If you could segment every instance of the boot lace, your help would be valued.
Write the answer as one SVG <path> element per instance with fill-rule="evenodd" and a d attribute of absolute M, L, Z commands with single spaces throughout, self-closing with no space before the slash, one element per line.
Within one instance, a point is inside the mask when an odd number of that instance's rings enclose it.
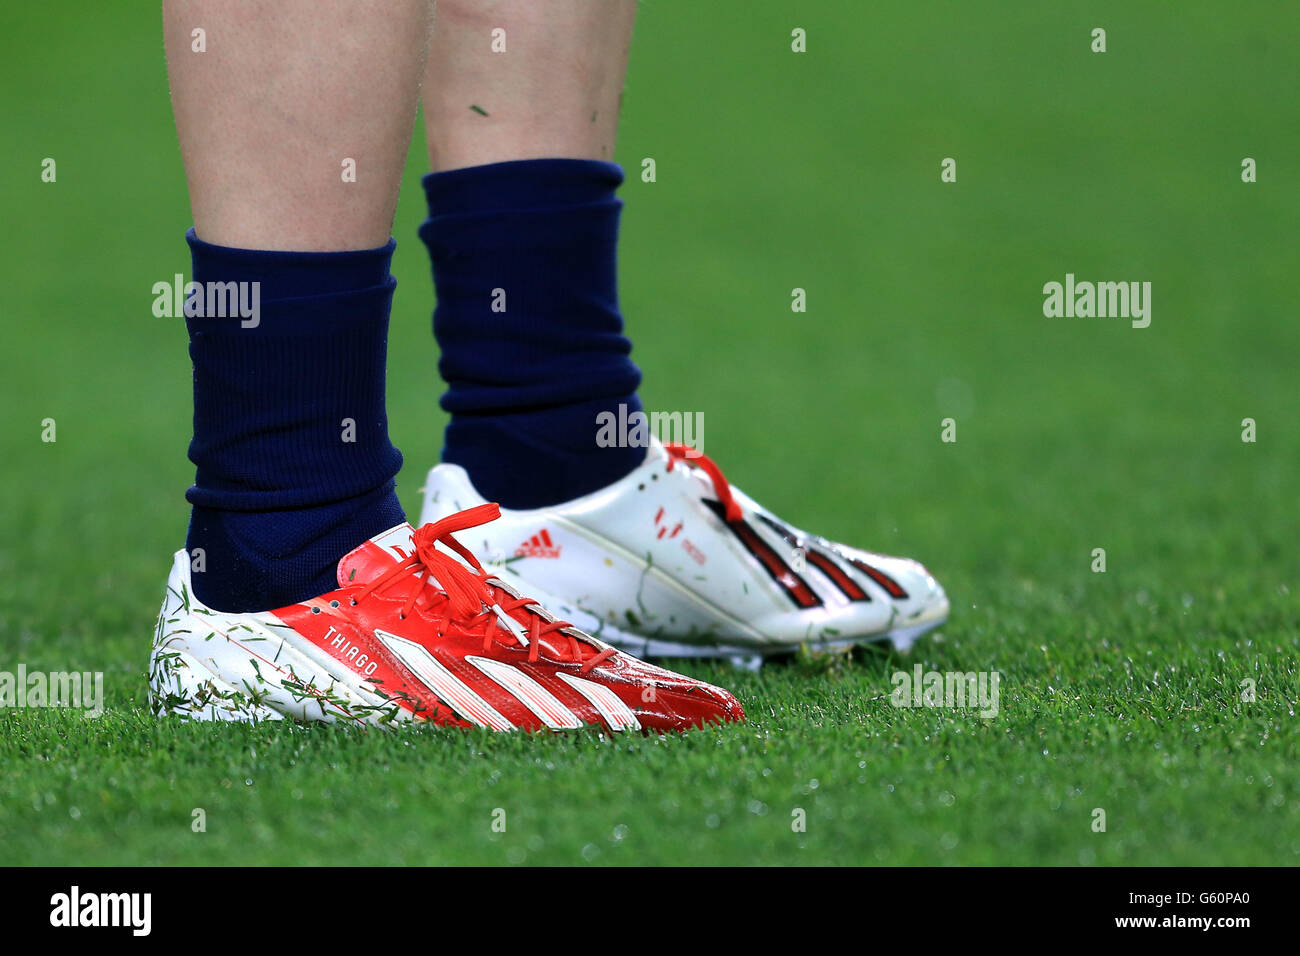
<path fill-rule="evenodd" d="M 488 576 L 474 554 L 456 540 L 452 533 L 491 522 L 501 516 L 498 504 L 488 502 L 419 527 L 413 534 L 414 553 L 379 577 L 360 588 L 351 601 L 354 606 L 387 585 L 414 572 L 422 579 L 420 585 L 413 588 L 398 616 L 403 619 L 410 614 L 423 594 L 429 608 L 445 605 L 446 616 L 472 632 L 481 627 L 484 653 L 490 651 L 494 639 L 529 648 L 528 662 L 537 662 L 545 637 L 561 663 L 581 663 L 579 673 L 585 674 L 617 653 L 615 648 L 595 645 L 569 622 L 557 619 L 530 598 L 520 596 L 499 579 Z M 470 568 L 437 547 L 439 543 L 464 558 Z"/>

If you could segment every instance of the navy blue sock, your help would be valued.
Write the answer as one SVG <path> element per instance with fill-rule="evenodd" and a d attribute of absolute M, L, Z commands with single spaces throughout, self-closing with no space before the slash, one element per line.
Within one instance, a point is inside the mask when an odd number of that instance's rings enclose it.
<path fill-rule="evenodd" d="M 626 405 L 629 413 L 641 409 L 635 390 L 641 381 L 617 305 L 616 244 L 621 203 L 614 195 L 624 176 L 616 164 L 590 160 L 546 159 L 499 163 L 432 174 L 423 179 L 430 215 L 419 231 L 431 254 L 438 302 L 432 323 L 441 351 L 439 371 L 449 386 L 440 403 L 452 415 L 445 437 L 443 460 L 465 467 L 480 494 L 509 508 L 532 508 L 562 502 L 598 489 L 626 475 L 644 460 L 643 448 L 597 446 L 597 414 Z"/>
<path fill-rule="evenodd" d="M 194 433 L 188 455 L 197 467 L 195 483 L 185 495 L 193 507 L 186 545 L 191 554 L 203 548 L 202 572 L 192 574 L 195 593 L 207 606 L 229 612 L 276 609 L 336 588 L 336 563 L 347 551 L 405 518 L 392 481 L 403 460 L 388 438 L 384 395 L 388 317 L 395 282 L 388 269 L 395 243 L 374 250 L 320 253 L 253 251 L 203 243 L 189 230 L 195 283 L 260 283 L 259 313 L 254 319 L 187 316 L 194 383 Z"/>

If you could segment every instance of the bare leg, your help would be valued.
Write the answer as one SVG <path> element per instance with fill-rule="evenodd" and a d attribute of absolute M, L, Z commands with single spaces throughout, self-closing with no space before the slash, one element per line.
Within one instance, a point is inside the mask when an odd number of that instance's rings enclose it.
<path fill-rule="evenodd" d="M 434 172 L 503 161 L 543 158 L 612 159 L 630 40 L 636 9 L 635 0 L 437 0 L 434 32 L 424 90 L 424 100 L 431 167 Z M 493 42 L 505 43 L 505 52 L 493 52 Z"/>
<path fill-rule="evenodd" d="M 390 235 L 401 172 L 410 141 L 428 42 L 429 2 L 422 0 L 164 0 L 164 30 L 172 99 L 198 237 L 213 244 L 265 250 L 323 251 L 365 249 L 383 245 Z M 205 30 L 206 52 L 192 51 L 192 30 Z M 344 160 L 355 160 L 355 182 L 344 181 Z"/>
<path fill-rule="evenodd" d="M 190 242 L 195 283 L 246 288 L 256 316 L 248 327 L 217 314 L 186 314 L 194 372 L 194 438 L 189 447 L 197 478 L 186 496 L 193 507 L 185 550 L 205 556 L 193 579 L 194 593 L 211 607 L 230 612 L 284 607 L 334 589 L 338 559 L 358 544 L 404 520 L 392 482 L 402 459 L 389 440 L 384 399 L 387 329 L 392 292 L 390 236 L 403 163 L 408 152 L 429 37 L 429 0 L 164 0 L 163 20 L 173 104 L 198 241 Z M 204 51 L 194 49 L 195 30 L 203 30 Z"/>
<path fill-rule="evenodd" d="M 617 305 L 616 248 L 621 202 L 615 194 L 623 173 L 611 162 L 636 4 L 629 0 L 437 0 L 424 101 L 432 175 L 424 180 L 431 215 L 420 232 L 431 252 L 437 297 L 433 326 L 440 348 L 439 370 L 448 386 L 441 405 L 452 414 L 443 448 L 444 461 L 464 468 L 479 493 L 509 509 L 535 508 L 579 497 L 622 478 L 644 461 L 644 447 L 627 443 L 608 448 L 596 441 L 596 426 L 606 412 L 640 412 L 638 371 Z"/>

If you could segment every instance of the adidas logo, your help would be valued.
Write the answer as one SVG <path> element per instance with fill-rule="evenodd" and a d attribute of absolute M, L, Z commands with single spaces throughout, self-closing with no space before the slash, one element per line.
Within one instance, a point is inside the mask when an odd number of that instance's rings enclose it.
<path fill-rule="evenodd" d="M 542 531 L 528 539 L 515 550 L 515 557 L 552 558 L 559 558 L 561 553 L 561 546 L 555 546 L 546 528 Z"/>

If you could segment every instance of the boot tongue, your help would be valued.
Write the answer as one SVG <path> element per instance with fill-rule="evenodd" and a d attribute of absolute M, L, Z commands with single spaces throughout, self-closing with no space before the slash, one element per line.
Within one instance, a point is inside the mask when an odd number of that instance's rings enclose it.
<path fill-rule="evenodd" d="M 409 523 L 403 522 L 373 537 L 345 555 L 338 564 L 337 575 L 340 587 L 369 583 L 411 556 L 415 551 L 412 539 L 414 530 Z"/>
<path fill-rule="evenodd" d="M 380 577 L 391 569 L 407 560 L 416 550 L 413 540 L 414 530 L 410 524 L 403 522 L 375 536 L 345 555 L 338 564 L 337 576 L 340 587 L 366 584 Z M 526 626 L 512 619 L 514 627 L 509 627 L 497 620 L 497 625 L 506 633 L 526 631 Z M 441 587 L 433 576 L 425 574 L 424 580 L 436 587 Z M 409 594 L 406 584 L 393 584 L 404 594 Z M 422 572 L 414 568 L 411 572 L 412 578 L 419 578 Z"/>

